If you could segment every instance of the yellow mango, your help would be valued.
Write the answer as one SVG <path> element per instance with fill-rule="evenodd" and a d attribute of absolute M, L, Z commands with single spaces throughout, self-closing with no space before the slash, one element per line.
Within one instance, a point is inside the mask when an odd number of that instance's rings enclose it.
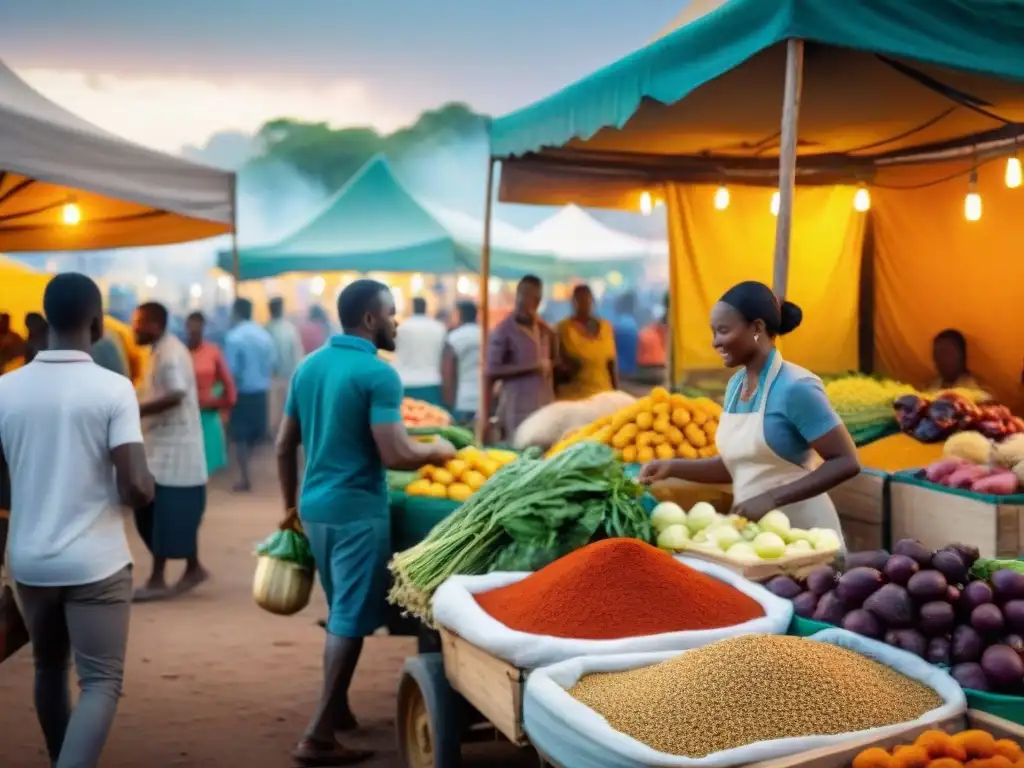
<path fill-rule="evenodd" d="M 442 499 L 447 498 L 447 486 L 435 482 L 431 484 L 426 495 L 433 498 L 438 498 Z"/>
<path fill-rule="evenodd" d="M 671 413 L 671 406 L 669 402 L 657 402 L 652 408 L 652 413 L 657 417 L 669 417 Z"/>
<path fill-rule="evenodd" d="M 670 393 L 663 387 L 654 387 L 651 391 L 650 397 L 655 403 L 668 402 L 670 398 Z"/>
<path fill-rule="evenodd" d="M 690 412 L 686 409 L 682 407 L 678 407 L 671 413 L 671 422 L 677 427 L 681 429 L 691 422 L 692 418 Z"/>
<path fill-rule="evenodd" d="M 637 452 L 637 461 L 642 464 L 648 463 L 653 460 L 655 455 L 653 449 L 646 445 L 645 447 L 639 448 Z"/>
<path fill-rule="evenodd" d="M 698 449 L 706 446 L 708 443 L 707 437 L 701 429 L 696 424 L 692 423 L 684 428 L 683 432 L 686 439 L 691 445 Z"/>
<path fill-rule="evenodd" d="M 642 412 L 637 415 L 635 422 L 639 430 L 647 430 L 652 427 L 654 420 L 653 415 L 649 412 Z"/>
<path fill-rule="evenodd" d="M 697 450 L 698 458 L 711 458 L 717 455 L 717 451 L 716 446 L 712 445 L 703 447 Z"/>
<path fill-rule="evenodd" d="M 431 486 L 431 481 L 428 479 L 422 478 L 412 482 L 406 487 L 405 492 L 407 495 L 414 496 L 424 496 L 429 495 L 429 491 Z"/>
<path fill-rule="evenodd" d="M 459 477 L 469 466 L 466 461 L 459 459 L 452 459 L 445 464 L 445 469 L 454 477 Z"/>
<path fill-rule="evenodd" d="M 651 445 L 653 438 L 656 433 L 645 431 L 637 434 L 635 440 L 635 444 L 638 449 L 646 447 Z"/>
<path fill-rule="evenodd" d="M 438 469 L 432 465 L 427 465 L 420 467 L 417 473 L 420 477 L 428 480 L 432 480 L 435 472 Z"/>
<path fill-rule="evenodd" d="M 691 423 L 699 427 L 703 426 L 710 418 L 710 415 L 705 411 L 699 408 L 694 408 L 691 415 Z"/>
<path fill-rule="evenodd" d="M 668 417 L 660 417 L 655 420 L 652 426 L 653 430 L 663 435 L 667 435 L 673 427 Z"/>
<path fill-rule="evenodd" d="M 486 458 L 482 458 L 474 463 L 474 468 L 488 478 L 498 471 L 499 465 L 495 462 Z"/>
<path fill-rule="evenodd" d="M 485 484 L 488 478 L 477 470 L 470 470 L 463 473 L 464 474 L 460 477 L 461 483 L 466 485 L 472 490 L 477 490 Z"/>
<path fill-rule="evenodd" d="M 433 474 L 433 481 L 438 484 L 445 486 L 447 486 L 454 482 L 455 478 L 451 472 L 445 469 L 437 468 Z"/>
<path fill-rule="evenodd" d="M 621 450 L 631 443 L 633 438 L 623 430 L 619 430 L 612 438 L 611 443 L 612 447 Z"/>
<path fill-rule="evenodd" d="M 473 494 L 473 489 L 467 485 L 462 483 L 454 483 L 447 488 L 447 498 L 453 501 L 462 502 L 466 501 Z"/>
<path fill-rule="evenodd" d="M 679 428 L 672 426 L 666 434 L 669 443 L 673 446 L 677 446 L 684 442 L 685 442 L 682 431 Z"/>
<path fill-rule="evenodd" d="M 698 450 L 688 443 L 684 442 L 676 447 L 676 454 L 678 458 L 687 459 L 698 459 Z"/>
<path fill-rule="evenodd" d="M 629 464 L 636 463 L 638 455 L 638 450 L 635 445 L 628 445 L 622 449 L 622 454 L 621 458 L 623 462 Z"/>

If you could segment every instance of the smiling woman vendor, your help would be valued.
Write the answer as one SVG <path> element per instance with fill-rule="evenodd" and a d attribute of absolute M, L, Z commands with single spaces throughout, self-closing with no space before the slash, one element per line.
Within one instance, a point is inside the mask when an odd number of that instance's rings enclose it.
<path fill-rule="evenodd" d="M 839 518 L 827 493 L 860 471 L 853 441 L 827 399 L 821 380 L 809 371 L 785 361 L 775 347 L 775 339 L 798 328 L 803 314 L 796 304 L 779 301 L 765 284 L 749 281 L 738 284 L 726 292 L 710 312 L 714 346 L 728 367 L 741 369 L 729 380 L 716 440 L 719 457 L 694 460 L 658 460 L 643 466 L 639 480 L 648 484 L 671 477 L 699 483 L 732 483 L 735 502 L 733 512 L 755 521 L 774 508 L 782 508 L 796 528 L 831 528 L 843 541 Z"/>

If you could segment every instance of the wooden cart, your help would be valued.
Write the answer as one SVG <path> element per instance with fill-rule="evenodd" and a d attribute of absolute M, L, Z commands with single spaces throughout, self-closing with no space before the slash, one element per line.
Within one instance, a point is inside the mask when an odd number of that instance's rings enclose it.
<path fill-rule="evenodd" d="M 456 768 L 460 765 L 462 743 L 493 739 L 496 732 L 518 747 L 527 747 L 529 743 L 522 724 L 522 699 L 527 670 L 519 669 L 477 647 L 450 631 L 443 629 L 439 632 L 440 652 L 422 653 L 406 660 L 398 688 L 396 728 L 399 750 L 407 768 Z M 549 763 L 541 756 L 540 765 L 545 767 Z"/>

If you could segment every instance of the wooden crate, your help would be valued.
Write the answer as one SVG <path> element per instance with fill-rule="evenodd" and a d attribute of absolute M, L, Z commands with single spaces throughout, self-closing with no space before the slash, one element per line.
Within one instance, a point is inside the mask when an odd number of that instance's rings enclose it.
<path fill-rule="evenodd" d="M 524 746 L 529 742 L 522 726 L 522 698 L 526 672 L 516 668 L 463 639 L 449 630 L 440 630 L 446 676 L 451 686 L 484 716 L 494 727 L 514 744 Z"/>
<path fill-rule="evenodd" d="M 960 716 L 946 720 L 936 726 L 908 727 L 885 739 L 866 738 L 856 739 L 829 747 L 825 747 L 781 758 L 750 764 L 749 768 L 848 768 L 856 755 L 867 748 L 877 746 L 889 749 L 897 745 L 910 743 L 923 731 L 938 727 L 953 734 L 968 728 L 977 728 L 990 732 L 997 738 L 1008 738 L 1024 745 L 1024 728 L 1006 720 L 974 710 L 968 710 L 966 718 Z"/>
<path fill-rule="evenodd" d="M 850 552 L 883 548 L 888 545 L 887 538 L 885 506 L 885 494 L 886 474 L 877 472 L 863 471 L 855 477 L 829 492 L 829 496 L 835 506 L 840 519 L 847 549 Z"/>
<path fill-rule="evenodd" d="M 703 560 L 721 565 L 742 575 L 749 580 L 760 582 L 766 581 L 778 575 L 788 575 L 801 579 L 817 566 L 830 563 L 835 559 L 837 552 L 813 552 L 803 555 L 745 565 L 725 556 L 703 550 L 687 548 L 678 554 Z"/>
<path fill-rule="evenodd" d="M 938 549 L 949 544 L 960 543 L 976 546 L 983 558 L 1016 558 L 1024 552 L 1024 504 L 1001 504 L 968 497 L 933 488 L 903 482 L 894 477 L 889 486 L 892 536 L 894 542 L 904 538 L 919 539 L 928 549 Z"/>

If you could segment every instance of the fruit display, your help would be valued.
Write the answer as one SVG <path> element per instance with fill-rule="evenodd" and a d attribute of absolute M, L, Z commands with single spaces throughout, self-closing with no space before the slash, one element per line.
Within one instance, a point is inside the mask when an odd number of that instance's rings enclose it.
<path fill-rule="evenodd" d="M 923 471 L 923 477 L 929 481 L 947 487 L 991 495 L 1010 495 L 1024 492 L 1024 434 L 1016 434 L 999 443 L 995 443 L 977 431 L 968 431 L 955 434 L 948 438 L 943 448 L 944 458 L 930 464 Z"/>
<path fill-rule="evenodd" d="M 599 418 L 585 427 L 572 432 L 551 448 L 549 455 L 553 455 L 578 442 L 593 441 L 612 447 L 624 463 L 644 463 L 657 459 L 684 458 L 688 459 L 707 458 L 717 455 L 715 442 L 721 406 L 707 398 L 690 399 L 680 394 L 671 394 L 664 388 L 656 387 L 645 397 L 611 415 Z"/>
<path fill-rule="evenodd" d="M 426 402 L 406 397 L 401 404 L 401 414 L 403 422 L 409 428 L 421 427 L 442 427 L 451 424 L 451 416 L 443 409 Z"/>
<path fill-rule="evenodd" d="M 904 433 L 898 432 L 857 448 L 858 459 L 862 467 L 882 472 L 897 472 L 920 469 L 942 458 L 944 446 L 940 443 L 923 443 Z"/>
<path fill-rule="evenodd" d="M 1007 564 L 979 559 L 977 548 L 957 544 L 933 552 L 912 538 L 897 541 L 891 553 L 882 549 L 848 554 L 842 572 L 825 565 L 815 568 L 803 581 L 780 575 L 765 584 L 772 593 L 792 600 L 796 615 L 835 625 L 919 655 L 932 663 L 952 666 L 952 674 L 965 689 L 1024 694 L 1024 571 L 1024 563 Z"/>
<path fill-rule="evenodd" d="M 940 442 L 957 432 L 973 430 L 992 440 L 1000 441 L 1013 435 L 1024 433 L 1024 419 L 1014 416 L 1007 407 L 993 403 L 976 404 L 968 397 L 956 391 L 948 391 L 931 398 L 917 395 L 907 395 L 897 398 L 894 405 L 897 420 L 902 431 L 920 441 L 928 443 Z"/>
<path fill-rule="evenodd" d="M 475 435 L 470 429 L 456 425 L 424 427 L 407 427 L 408 433 L 419 441 L 429 442 L 438 437 L 448 440 L 457 449 L 469 447 L 475 444 Z"/>
<path fill-rule="evenodd" d="M 417 473 L 417 478 L 405 488 L 406 495 L 445 499 L 458 502 L 465 501 L 485 484 L 490 477 L 502 467 L 516 459 L 518 455 L 511 451 L 492 449 L 483 450 L 471 446 L 459 450 L 455 459 L 450 460 L 442 467 L 431 465 L 423 466 Z"/>
<path fill-rule="evenodd" d="M 1008 738 L 998 739 L 988 731 L 973 729 L 953 734 L 935 729 L 922 732 L 912 744 L 898 745 L 891 752 L 881 747 L 870 747 L 860 752 L 852 761 L 852 768 L 900 768 L 914 766 L 927 766 L 937 768 L 957 768 L 963 766 L 974 768 L 1013 768 L 1024 764 L 1024 752 L 1017 742 Z"/>
<path fill-rule="evenodd" d="M 818 528 L 807 530 L 792 527 L 789 518 L 781 510 L 772 510 L 756 523 L 736 515 L 720 515 L 708 502 L 698 502 L 688 513 L 672 502 L 661 502 L 653 509 L 651 522 L 657 535 L 657 546 L 671 552 L 704 553 L 727 559 L 741 565 L 755 565 L 763 562 L 818 553 L 831 553 L 839 550 L 840 542 L 834 531 Z"/>

